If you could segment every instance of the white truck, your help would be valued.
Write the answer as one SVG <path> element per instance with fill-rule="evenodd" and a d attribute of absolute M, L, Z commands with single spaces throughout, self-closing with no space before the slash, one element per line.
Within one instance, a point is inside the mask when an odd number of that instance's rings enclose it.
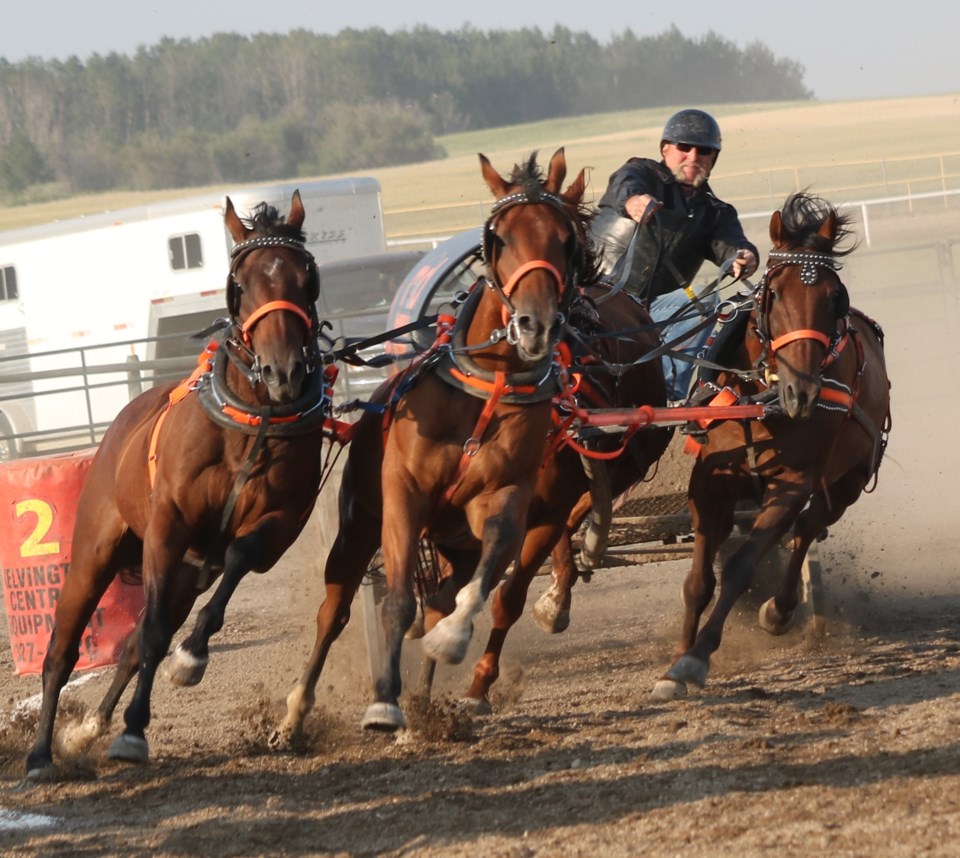
<path fill-rule="evenodd" d="M 93 443 L 144 381 L 161 379 L 165 360 L 179 374 L 184 358 L 197 355 L 205 344 L 188 338 L 225 312 L 224 295 L 232 242 L 223 225 L 224 199 L 229 195 L 241 217 L 251 213 L 263 201 L 287 213 L 294 189 L 299 188 L 306 211 L 307 246 L 323 271 L 324 263 L 349 264 L 349 259 L 380 260 L 374 285 L 384 281 L 384 293 L 364 299 L 376 304 L 389 303 L 388 279 L 400 280 L 413 261 L 412 254 L 387 255 L 379 181 L 369 176 L 238 188 L 210 194 L 0 233 L 0 459 Z"/>

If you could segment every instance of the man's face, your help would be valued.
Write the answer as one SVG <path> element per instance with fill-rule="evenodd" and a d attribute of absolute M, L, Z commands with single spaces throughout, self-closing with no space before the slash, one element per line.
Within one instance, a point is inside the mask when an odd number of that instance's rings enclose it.
<path fill-rule="evenodd" d="M 717 150 L 710 148 L 702 148 L 688 144 L 665 142 L 662 147 L 661 152 L 664 163 L 679 183 L 696 188 L 703 184 L 708 179 L 717 155 Z"/>

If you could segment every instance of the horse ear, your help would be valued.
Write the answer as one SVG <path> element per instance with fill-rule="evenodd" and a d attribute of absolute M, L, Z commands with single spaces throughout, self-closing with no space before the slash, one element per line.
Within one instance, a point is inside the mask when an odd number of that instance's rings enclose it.
<path fill-rule="evenodd" d="M 224 219 L 227 228 L 235 243 L 240 243 L 246 238 L 248 231 L 237 214 L 229 195 L 226 199 Z"/>
<path fill-rule="evenodd" d="M 817 234 L 831 243 L 835 242 L 837 227 L 837 218 L 835 210 L 831 208 L 820 227 Z"/>
<path fill-rule="evenodd" d="M 305 216 L 305 211 L 298 188 L 293 193 L 290 212 L 287 219 L 287 223 L 299 230 L 302 226 Z"/>
<path fill-rule="evenodd" d="M 481 171 L 487 185 L 497 199 L 506 196 L 508 192 L 508 185 L 492 166 L 490 162 L 484 154 L 478 153 L 481 166 Z"/>
<path fill-rule="evenodd" d="M 563 200 L 570 205 L 577 206 L 582 202 L 586 187 L 587 181 L 585 167 L 579 173 L 575 180 L 567 188 L 562 195 Z"/>
<path fill-rule="evenodd" d="M 782 246 L 782 220 L 780 210 L 775 210 L 771 217 L 769 229 L 770 238 L 774 246 L 778 248 Z"/>
<path fill-rule="evenodd" d="M 551 159 L 545 184 L 546 189 L 553 194 L 559 194 L 564 180 L 566 176 L 566 169 L 565 152 L 563 146 L 556 151 Z"/>

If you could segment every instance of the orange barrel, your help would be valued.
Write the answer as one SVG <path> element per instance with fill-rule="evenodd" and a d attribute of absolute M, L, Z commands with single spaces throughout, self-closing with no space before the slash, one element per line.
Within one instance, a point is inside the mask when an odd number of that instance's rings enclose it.
<path fill-rule="evenodd" d="M 83 482 L 96 450 L 92 448 L 78 452 L 0 463 L 0 572 L 15 672 L 21 675 L 40 673 L 53 626 L 55 607 L 64 578 L 69 572 L 76 505 Z M 87 669 L 116 663 L 126 639 L 136 624 L 144 604 L 142 587 L 139 582 L 139 569 L 135 575 L 123 574 L 114 579 L 101 600 L 82 638 L 77 669 Z"/>

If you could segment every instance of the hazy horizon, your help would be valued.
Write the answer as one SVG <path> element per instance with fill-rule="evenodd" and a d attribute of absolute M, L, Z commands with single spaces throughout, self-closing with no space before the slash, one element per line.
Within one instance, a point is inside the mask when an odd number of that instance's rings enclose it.
<path fill-rule="evenodd" d="M 0 61 L 88 59 L 95 54 L 119 53 L 130 56 L 167 38 L 196 40 L 219 33 L 288 33 L 299 28 L 333 35 L 345 29 L 381 28 L 389 33 L 424 26 L 447 33 L 467 27 L 486 32 L 536 27 L 547 36 L 556 25 L 591 34 L 601 45 L 630 28 L 636 36 L 657 36 L 675 25 L 683 35 L 696 40 L 710 31 L 742 48 L 759 41 L 779 59 L 795 60 L 805 68 L 804 83 L 819 100 L 843 100 L 960 93 L 960 66 L 954 58 L 956 32 L 960 23 L 960 5 L 946 0 L 915 0 L 907 15 L 894 15 L 874 0 L 808 0 L 800 5 L 736 2 L 724 4 L 694 0 L 676 6 L 637 4 L 626 13 L 612 4 L 586 4 L 562 9 L 544 0 L 530 0 L 521 6 L 507 0 L 490 0 L 485 4 L 436 4 L 429 0 L 410 0 L 401 6 L 377 0 L 328 8 L 315 2 L 261 4 L 249 0 L 192 2 L 169 0 L 153 9 L 123 0 L 89 0 L 86 4 L 47 0 L 38 23 L 37 7 L 19 3 L 6 11 L 0 34 Z M 697 103 L 696 92 L 691 91 L 689 103 Z"/>

